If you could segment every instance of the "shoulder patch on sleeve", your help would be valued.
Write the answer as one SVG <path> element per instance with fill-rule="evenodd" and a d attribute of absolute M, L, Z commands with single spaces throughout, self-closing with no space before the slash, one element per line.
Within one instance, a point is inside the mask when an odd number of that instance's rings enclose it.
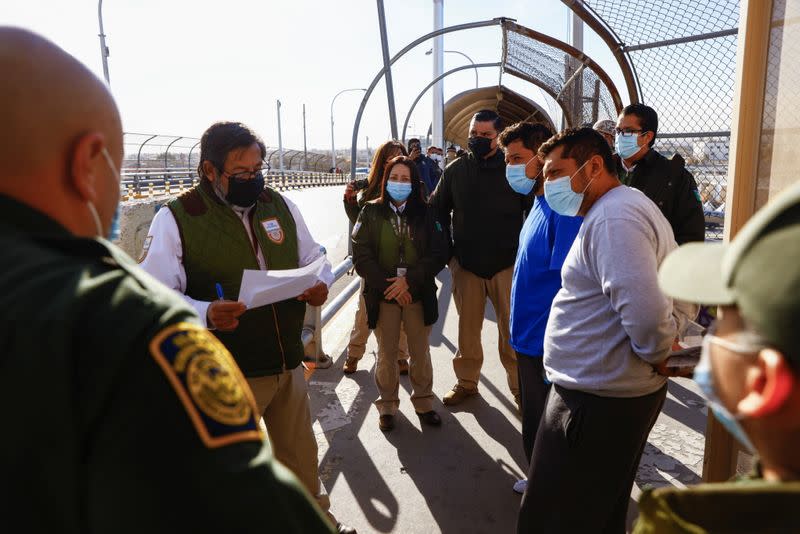
<path fill-rule="evenodd" d="M 698 202 L 702 203 L 702 199 L 701 195 L 697 189 L 693 189 L 693 193 Z"/>
<path fill-rule="evenodd" d="M 351 235 L 351 237 L 355 237 L 359 231 L 362 225 L 362 224 L 360 220 L 356 222 L 353 228 Z"/>
<path fill-rule="evenodd" d="M 203 327 L 189 323 L 179 323 L 167 327 L 157 334 L 150 344 L 150 353 L 167 377 L 179 397 L 202 441 L 209 449 L 244 441 L 258 441 L 264 439 L 256 417 L 256 404 L 247 382 L 230 354 L 221 342 Z"/>

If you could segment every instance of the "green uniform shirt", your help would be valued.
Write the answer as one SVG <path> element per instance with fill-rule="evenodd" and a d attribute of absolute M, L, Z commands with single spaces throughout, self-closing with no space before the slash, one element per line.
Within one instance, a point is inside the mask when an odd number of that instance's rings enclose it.
<path fill-rule="evenodd" d="M 640 515 L 635 524 L 633 534 L 656 534 L 769 533 L 800 532 L 800 516 L 797 512 L 800 501 L 800 482 L 780 483 L 770 482 L 758 479 L 735 482 L 699 485 L 689 489 L 682 490 L 670 487 L 644 491 L 639 502 Z"/>
<path fill-rule="evenodd" d="M 77 238 L 53 220 L 9 198 L 0 195 L 0 376 L 4 377 L 0 397 L 5 407 L 0 455 L 0 531 L 79 533 L 90 532 L 139 533 L 178 532 L 330 532 L 330 525 L 293 476 L 273 459 L 255 420 L 253 397 L 232 357 L 217 340 L 201 327 L 195 313 L 175 294 L 138 268 L 130 258 L 106 241 Z"/>

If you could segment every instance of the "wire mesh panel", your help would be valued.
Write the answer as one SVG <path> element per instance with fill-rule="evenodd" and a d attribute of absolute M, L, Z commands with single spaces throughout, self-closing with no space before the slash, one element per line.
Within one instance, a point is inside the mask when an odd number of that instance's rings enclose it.
<path fill-rule="evenodd" d="M 722 234 L 721 220 L 727 183 L 728 151 L 733 101 L 739 10 L 738 0 L 667 0 L 656 2 L 648 0 L 590 0 L 578 3 L 604 24 L 619 42 L 613 44 L 625 53 L 633 67 L 640 100 L 655 109 L 659 115 L 659 138 L 655 148 L 665 154 L 680 153 L 687 162 L 687 169 L 694 174 L 705 203 L 708 237 L 719 238 Z"/>
<path fill-rule="evenodd" d="M 503 24 L 504 34 L 504 59 L 503 70 L 537 85 L 559 104 L 569 126 L 579 126 L 586 123 L 592 123 L 600 119 L 610 119 L 616 117 L 621 102 L 615 87 L 608 77 L 597 64 L 577 50 L 561 42 L 510 22 Z"/>

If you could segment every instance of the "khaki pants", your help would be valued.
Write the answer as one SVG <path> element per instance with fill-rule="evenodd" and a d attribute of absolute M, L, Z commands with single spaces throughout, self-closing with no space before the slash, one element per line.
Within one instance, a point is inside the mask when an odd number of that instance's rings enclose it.
<path fill-rule="evenodd" d="M 366 350 L 366 344 L 370 334 L 370 330 L 368 324 L 365 299 L 363 295 L 364 283 L 362 278 L 357 310 L 355 316 L 353 329 L 351 330 L 350 339 L 348 346 L 348 357 L 361 360 Z M 409 354 L 407 337 L 405 332 L 401 327 L 398 346 L 398 360 L 408 360 Z M 376 339 L 378 334 L 376 329 Z"/>
<path fill-rule="evenodd" d="M 336 521 L 329 512 L 330 504 L 329 498 L 319 479 L 318 462 L 318 446 L 313 431 L 307 385 L 304 378 L 303 367 L 300 365 L 294 369 L 280 374 L 246 379 L 255 397 L 257 408 L 263 419 L 275 458 L 282 463 L 294 473 L 335 525 Z"/>
<path fill-rule="evenodd" d="M 508 385 L 513 395 L 518 395 L 519 387 L 516 355 L 509 343 L 510 333 L 509 329 L 511 284 L 513 273 L 513 266 L 501 271 L 488 281 L 464 269 L 453 259 L 450 264 L 453 283 L 453 296 L 459 316 L 458 350 L 453 361 L 453 366 L 459 385 L 469 389 L 477 388 L 483 361 L 483 353 L 481 338 L 487 296 L 492 303 L 497 318 L 499 358 L 506 371 Z"/>
<path fill-rule="evenodd" d="M 381 302 L 376 332 L 379 345 L 375 377 L 380 396 L 376 403 L 380 415 L 395 414 L 399 406 L 399 369 L 397 361 L 398 341 L 402 326 L 408 334 L 410 356 L 409 375 L 412 388 L 411 400 L 416 412 L 423 413 L 433 410 L 432 375 L 432 368 L 429 343 L 430 326 L 424 326 L 424 315 L 422 303 L 418 302 L 402 307 L 394 303 Z"/>

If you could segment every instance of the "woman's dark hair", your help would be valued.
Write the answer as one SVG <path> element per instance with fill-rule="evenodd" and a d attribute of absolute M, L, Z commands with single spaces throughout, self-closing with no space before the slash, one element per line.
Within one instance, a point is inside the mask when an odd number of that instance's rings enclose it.
<path fill-rule="evenodd" d="M 211 125 L 202 135 L 200 143 L 200 161 L 198 167 L 198 174 L 201 179 L 207 179 L 203 170 L 203 163 L 208 160 L 220 172 L 224 171 L 224 166 L 227 156 L 232 150 L 249 147 L 255 143 L 259 145 L 262 161 L 266 156 L 266 148 L 264 142 L 249 128 L 240 122 L 218 122 Z"/>
<path fill-rule="evenodd" d="M 387 206 L 391 201 L 391 197 L 387 192 L 387 185 L 391 173 L 394 167 L 398 165 L 404 165 L 409 169 L 411 181 L 412 189 L 407 201 L 404 211 L 409 220 L 425 214 L 426 204 L 423 194 L 421 182 L 417 168 L 416 163 L 406 156 L 398 156 L 387 162 L 381 185 L 381 194 L 377 202 Z"/>
<path fill-rule="evenodd" d="M 366 201 L 374 200 L 380 196 L 381 186 L 388 158 L 389 153 L 394 150 L 399 149 L 404 157 L 408 155 L 406 148 L 402 143 L 396 140 L 391 140 L 384 143 L 376 150 L 367 179 L 369 184 L 363 195 Z"/>

